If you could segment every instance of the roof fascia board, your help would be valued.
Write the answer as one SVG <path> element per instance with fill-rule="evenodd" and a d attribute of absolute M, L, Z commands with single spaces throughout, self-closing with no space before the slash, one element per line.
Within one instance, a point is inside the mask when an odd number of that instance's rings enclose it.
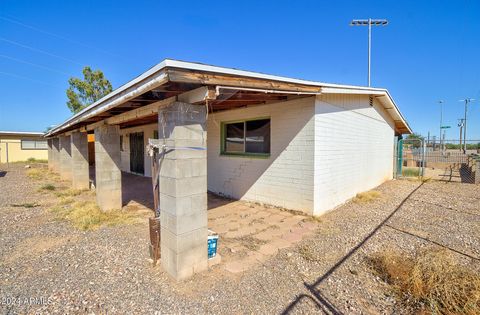
<path fill-rule="evenodd" d="M 117 89 L 118 92 L 114 95 L 108 97 L 110 94 L 94 103 L 75 115 L 73 116 L 61 125 L 51 130 L 46 136 L 49 136 L 57 133 L 75 124 L 97 115 L 125 102 L 167 82 L 168 78 L 167 74 L 163 71 L 157 72 L 143 78 L 143 77 L 134 84 L 132 84 L 127 88 L 123 90 Z"/>

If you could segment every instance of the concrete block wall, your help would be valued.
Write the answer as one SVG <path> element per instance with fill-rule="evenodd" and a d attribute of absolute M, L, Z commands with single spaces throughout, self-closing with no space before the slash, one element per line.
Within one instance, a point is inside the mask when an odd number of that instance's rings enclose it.
<path fill-rule="evenodd" d="M 314 97 L 294 100 L 220 112 L 209 115 L 208 124 L 208 189 L 213 192 L 237 199 L 249 200 L 302 211 L 313 214 L 314 132 Z M 271 117 L 271 157 L 263 159 L 248 157 L 224 156 L 220 155 L 221 143 L 221 123 L 234 120 L 253 119 L 260 117 Z"/>
<path fill-rule="evenodd" d="M 319 215 L 341 204 L 358 193 L 369 190 L 392 178 L 393 174 L 394 144 L 394 122 L 375 99 L 371 107 L 369 96 L 355 95 L 323 95 L 316 98 L 315 106 L 315 214 Z"/>
<path fill-rule="evenodd" d="M 83 132 L 73 132 L 71 136 L 72 154 L 72 184 L 73 188 L 78 189 L 89 189 L 89 166 L 88 147 L 88 143 L 87 134 Z"/>
<path fill-rule="evenodd" d="M 58 137 L 54 137 L 56 138 L 52 138 L 52 170 L 55 172 L 59 172 L 60 170 L 60 141 Z"/>
<path fill-rule="evenodd" d="M 96 186 L 96 197 L 98 206 L 103 210 L 120 209 L 122 208 L 122 188 L 120 164 L 120 143 L 119 126 L 104 125 L 96 128 L 95 131 L 95 164 Z"/>
<path fill-rule="evenodd" d="M 178 280 L 189 277 L 208 268 L 207 245 L 207 171 L 206 150 L 186 150 L 179 148 L 184 146 L 206 147 L 206 111 L 205 106 L 175 103 L 167 108 L 159 111 L 160 124 L 165 123 L 165 129 L 159 128 L 159 137 L 167 139 L 168 151 L 163 159 L 160 174 L 161 240 L 161 260 L 163 268 L 173 277 Z M 161 133 L 165 130 L 165 134 Z"/>
<path fill-rule="evenodd" d="M 48 168 L 49 170 L 53 170 L 54 169 L 53 150 L 53 139 L 47 139 L 48 151 Z"/>
<path fill-rule="evenodd" d="M 72 172 L 71 149 L 71 140 L 70 136 L 67 136 L 63 135 L 59 137 L 60 145 L 60 152 L 59 167 L 60 175 L 61 179 L 66 180 L 71 180 L 72 178 Z"/>

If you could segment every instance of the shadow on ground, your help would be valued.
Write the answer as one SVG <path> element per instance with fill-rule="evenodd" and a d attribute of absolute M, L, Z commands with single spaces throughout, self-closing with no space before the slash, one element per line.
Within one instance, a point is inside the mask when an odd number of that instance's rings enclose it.
<path fill-rule="evenodd" d="M 290 314 L 301 301 L 306 298 L 314 300 L 317 306 L 326 314 L 343 314 L 336 306 L 327 299 L 317 287 L 321 284 L 341 266 L 354 254 L 391 219 L 412 195 L 424 185 L 423 182 L 411 192 L 402 201 L 382 222 L 378 225 L 360 242 L 355 246 L 344 256 L 338 261 L 326 272 L 313 283 L 308 283 L 304 282 L 305 287 L 313 296 L 303 294 L 298 296 L 295 300 L 286 307 L 282 314 Z"/>

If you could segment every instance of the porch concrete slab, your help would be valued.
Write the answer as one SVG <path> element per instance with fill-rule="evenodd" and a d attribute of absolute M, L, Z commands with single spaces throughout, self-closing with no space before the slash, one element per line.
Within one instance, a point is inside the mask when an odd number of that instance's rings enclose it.
<path fill-rule="evenodd" d="M 280 209 L 242 201 L 237 201 L 223 198 L 213 194 L 208 194 L 208 228 L 219 235 L 218 246 L 218 253 L 221 257 L 221 261 L 214 267 L 233 273 L 240 273 L 252 268 L 265 261 L 270 257 L 277 254 L 279 250 L 290 247 L 303 238 L 311 235 L 316 228 L 318 223 L 307 216 L 299 215 Z M 131 174 L 122 172 L 122 193 L 124 206 L 148 209 L 153 209 L 153 196 L 151 188 L 151 178 Z"/>
<path fill-rule="evenodd" d="M 309 217 L 295 214 L 285 210 L 249 202 L 229 200 L 211 194 L 209 195 L 208 228 L 219 234 L 218 249 L 222 256 L 222 264 L 225 270 L 234 273 L 243 272 L 265 261 L 270 257 L 277 254 L 279 250 L 292 246 L 304 237 L 311 234 L 316 225 L 316 221 L 308 221 Z"/>

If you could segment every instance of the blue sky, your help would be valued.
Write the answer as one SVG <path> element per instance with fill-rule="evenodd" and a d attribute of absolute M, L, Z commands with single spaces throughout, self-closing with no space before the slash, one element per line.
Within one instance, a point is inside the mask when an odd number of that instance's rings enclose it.
<path fill-rule="evenodd" d="M 366 85 L 367 27 L 349 27 L 351 18 L 388 18 L 389 26 L 373 28 L 372 86 L 388 88 L 413 129 L 423 134 L 438 134 L 439 112 L 438 99 L 445 100 L 445 123 L 452 126 L 446 137 L 457 138 L 457 118 L 463 117 L 463 106 L 458 100 L 467 97 L 478 99 L 469 108 L 469 139 L 480 139 L 480 1 L 209 1 L 38 1 L 2 0 L 0 4 L 0 130 L 27 130 L 42 131 L 48 126 L 60 123 L 71 115 L 66 104 L 65 92 L 69 76 L 80 76 L 82 67 L 88 65 L 102 70 L 116 88 L 165 58 L 171 58 L 237 68 L 299 78 L 335 83 Z"/>

